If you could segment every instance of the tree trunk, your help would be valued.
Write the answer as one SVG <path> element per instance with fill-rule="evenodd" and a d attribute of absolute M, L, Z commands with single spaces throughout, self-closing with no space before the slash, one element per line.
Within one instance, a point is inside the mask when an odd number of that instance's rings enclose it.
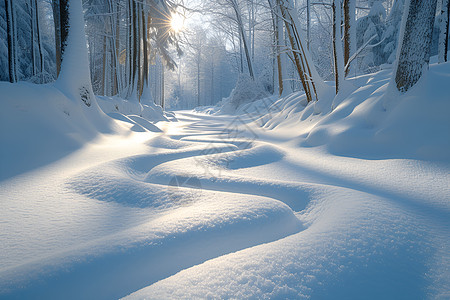
<path fill-rule="evenodd" d="M 310 15 L 310 0 L 308 0 L 306 1 L 307 19 L 307 49 L 310 50 L 310 36 L 311 28 L 310 24 L 311 20 Z"/>
<path fill-rule="evenodd" d="M 29 10 L 30 18 L 30 36 L 31 54 L 32 61 L 31 66 L 32 64 L 32 76 L 36 76 L 37 72 L 36 60 L 35 45 L 35 21 L 34 17 L 35 15 L 33 12 L 35 6 L 32 2 L 37 0 L 30 0 Z"/>
<path fill-rule="evenodd" d="M 142 9 L 142 28 L 143 48 L 143 87 L 146 88 L 148 87 L 148 67 L 149 63 L 148 60 L 148 45 L 147 34 L 148 36 L 147 26 L 148 20 L 146 20 L 144 9 Z"/>
<path fill-rule="evenodd" d="M 12 4 L 9 0 L 5 0 L 6 23 L 7 27 L 7 32 L 8 54 L 9 76 L 9 81 L 12 83 L 16 81 L 15 68 L 15 56 L 14 58 L 15 53 L 13 37 L 14 35 L 13 29 L 14 29 L 13 23 L 12 12 Z"/>
<path fill-rule="evenodd" d="M 59 76 L 61 65 L 61 26 L 60 22 L 61 18 L 60 17 L 60 0 L 55 0 L 53 1 L 52 2 L 52 6 L 54 23 L 55 33 L 55 46 L 56 66 L 57 76 Z"/>
<path fill-rule="evenodd" d="M 342 51 L 341 32 L 340 26 L 341 22 L 341 11 L 340 0 L 334 0 L 332 4 L 333 18 L 333 57 L 334 63 L 335 83 L 336 95 L 337 95 L 344 80 L 344 67 Z"/>
<path fill-rule="evenodd" d="M 34 1 L 35 7 L 35 18 L 36 22 L 37 38 L 38 49 L 40 64 L 41 84 L 43 81 L 43 76 L 42 78 L 44 71 L 44 59 L 42 49 L 42 44 L 40 28 L 39 16 L 38 5 L 38 1 L 36 0 Z"/>
<path fill-rule="evenodd" d="M 440 26 L 439 38 L 438 55 L 438 62 L 440 63 L 447 62 L 448 48 L 449 31 L 450 5 L 450 1 L 448 0 L 441 0 Z"/>
<path fill-rule="evenodd" d="M 103 46 L 102 65 L 102 82 L 101 80 L 102 86 L 102 91 L 103 95 L 106 95 L 105 89 L 106 90 L 105 84 L 106 70 L 106 61 L 107 57 L 106 53 L 107 47 L 106 32 L 103 38 Z"/>
<path fill-rule="evenodd" d="M 268 3 L 271 10 L 272 22 L 273 29 L 274 35 L 274 47 L 276 55 L 277 76 L 278 78 L 278 92 L 280 97 L 283 93 L 283 85 L 282 64 L 280 50 L 281 45 L 280 42 L 280 31 L 279 26 L 280 26 L 278 7 L 279 6 L 274 3 L 271 2 L 274 0 L 268 0 Z"/>
<path fill-rule="evenodd" d="M 405 92 L 415 85 L 421 77 L 424 71 L 428 67 L 430 55 L 432 36 L 437 0 L 431 0 L 427 1 L 419 0 L 410 0 L 409 5 L 405 5 L 404 21 L 402 23 L 401 33 L 398 48 L 400 49 L 397 62 L 397 66 L 395 76 L 395 80 L 397 88 L 400 92 Z"/>
<path fill-rule="evenodd" d="M 356 6 L 355 0 L 344 0 L 343 5 L 344 10 L 343 15 L 344 13 L 344 35 L 343 39 L 344 43 L 344 65 L 347 65 L 351 56 L 356 50 L 356 43 L 355 12 Z M 345 68 L 345 76 L 347 76 L 349 72 L 350 68 Z"/>
<path fill-rule="evenodd" d="M 136 10 L 135 14 L 136 18 L 136 30 L 137 48 L 137 53 L 138 55 L 136 63 L 137 63 L 137 77 L 138 75 L 137 82 L 137 93 L 139 101 L 140 103 L 140 100 L 142 92 L 142 78 L 141 57 L 141 20 L 141 15 L 140 11 L 142 10 L 142 4 L 138 3 L 136 5 Z"/>

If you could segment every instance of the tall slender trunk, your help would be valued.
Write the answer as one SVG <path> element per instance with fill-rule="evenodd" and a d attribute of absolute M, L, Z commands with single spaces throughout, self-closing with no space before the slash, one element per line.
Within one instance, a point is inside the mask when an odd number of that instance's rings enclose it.
<path fill-rule="evenodd" d="M 29 10 L 30 20 L 30 38 L 31 52 L 32 64 L 31 62 L 32 70 L 32 76 L 36 76 L 37 72 L 36 60 L 35 45 L 35 24 L 34 15 L 35 15 L 33 11 L 35 6 L 34 7 L 33 1 L 37 1 L 35 0 L 30 0 Z"/>
<path fill-rule="evenodd" d="M 279 34 L 280 30 L 279 29 L 280 23 L 278 13 L 278 5 L 273 5 L 272 0 L 268 0 L 269 5 L 271 10 L 272 19 L 272 23 L 274 35 L 274 45 L 276 56 L 277 73 L 278 81 L 278 92 L 280 97 L 283 93 L 283 83 L 282 68 L 282 64 L 280 52 L 280 38 Z"/>
<path fill-rule="evenodd" d="M 131 94 L 134 94 L 137 89 L 137 52 L 138 48 L 137 39 L 137 30 L 136 8 L 136 4 L 135 0 L 131 0 L 132 2 L 131 10 L 130 15 L 132 27 L 131 33 L 132 43 L 132 53 L 131 60 L 130 60 L 132 72 L 131 76 L 132 86 Z"/>
<path fill-rule="evenodd" d="M 11 83 L 15 82 L 15 60 L 14 56 L 15 52 L 13 38 L 14 35 L 13 30 L 14 27 L 12 23 L 13 22 L 12 15 L 12 4 L 9 0 L 5 0 L 5 8 L 6 18 L 7 32 L 8 54 L 9 76 L 9 80 Z"/>
<path fill-rule="evenodd" d="M 165 66 L 161 65 L 161 97 L 161 107 L 164 108 L 165 106 L 165 78 L 164 67 Z"/>
<path fill-rule="evenodd" d="M 341 32 L 340 23 L 341 25 L 341 11 L 340 0 L 333 0 L 332 6 L 333 16 L 332 15 L 333 21 L 333 57 L 334 63 L 335 83 L 336 95 L 340 90 L 340 88 L 344 80 L 344 67 L 342 51 Z"/>
<path fill-rule="evenodd" d="M 35 17 L 37 34 L 37 41 L 40 64 L 41 84 L 43 81 L 43 75 L 45 66 L 44 65 L 44 58 L 42 50 L 42 44 L 40 28 L 38 4 L 38 1 L 36 0 L 34 2 L 35 6 L 35 10 L 34 8 L 35 13 Z"/>
<path fill-rule="evenodd" d="M 450 15 L 450 0 L 441 0 L 440 26 L 439 38 L 438 55 L 438 59 L 439 63 L 447 62 L 448 48 L 449 31 Z"/>
<path fill-rule="evenodd" d="M 103 95 L 106 95 L 105 89 L 106 89 L 105 85 L 106 69 L 106 53 L 107 47 L 106 32 L 103 38 L 103 45 L 102 70 L 102 78 L 101 82 L 102 86 L 102 91 Z"/>
<path fill-rule="evenodd" d="M 146 18 L 144 9 L 142 9 L 142 28 L 143 48 L 143 87 L 146 88 L 148 87 L 148 43 L 147 34 L 148 36 L 147 25 L 148 21 Z"/>
<path fill-rule="evenodd" d="M 52 6 L 54 23 L 55 31 L 55 46 L 56 66 L 57 76 L 59 76 L 61 65 L 61 26 L 60 21 L 61 23 L 60 12 L 60 0 L 55 0 L 53 1 L 52 2 Z"/>
<path fill-rule="evenodd" d="M 351 56 L 356 50 L 356 39 L 355 16 L 355 8 L 356 10 L 355 0 L 344 0 L 343 4 L 344 26 L 344 34 L 343 38 L 344 44 L 344 65 L 348 65 L 347 64 Z M 350 68 L 345 68 L 345 76 L 347 76 L 349 72 Z"/>
<path fill-rule="evenodd" d="M 135 37 L 137 45 L 137 58 L 136 62 L 137 74 L 137 93 L 140 103 L 140 99 L 142 91 L 142 83 L 141 52 L 141 16 L 140 12 L 142 4 L 137 3 L 136 6 L 136 10 L 135 14 L 136 18 L 136 35 Z"/>
<path fill-rule="evenodd" d="M 310 22 L 311 24 L 310 9 L 310 0 L 307 0 L 306 4 L 307 16 L 307 49 L 310 50 L 310 39 L 311 27 Z"/>

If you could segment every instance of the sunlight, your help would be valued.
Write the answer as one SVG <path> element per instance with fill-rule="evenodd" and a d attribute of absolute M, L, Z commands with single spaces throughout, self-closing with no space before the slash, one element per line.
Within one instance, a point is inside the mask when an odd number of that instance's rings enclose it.
<path fill-rule="evenodd" d="M 179 32 L 184 28 L 184 24 L 185 18 L 183 15 L 177 13 L 173 13 L 171 17 L 171 23 L 170 21 L 171 29 L 175 32 Z"/>

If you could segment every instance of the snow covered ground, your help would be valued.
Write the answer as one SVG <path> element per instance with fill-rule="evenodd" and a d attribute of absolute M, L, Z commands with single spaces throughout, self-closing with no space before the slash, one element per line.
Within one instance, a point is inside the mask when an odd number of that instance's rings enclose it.
<path fill-rule="evenodd" d="M 1 151 L 0 206 L 0 299 L 55 299 L 232 298 L 397 299 L 450 298 L 450 164 L 449 91 L 450 64 L 432 67 L 428 77 L 416 91 L 389 102 L 385 99 L 388 75 L 387 71 L 353 80 L 362 88 L 350 88 L 340 101 L 305 105 L 301 95 L 293 95 L 268 106 L 275 99 L 267 99 L 241 108 L 239 116 L 210 115 L 185 111 L 177 112 L 178 122 L 161 121 L 154 124 L 138 116 L 126 116 L 108 111 L 109 117 L 96 107 L 88 118 L 81 105 L 72 103 L 51 86 L 0 84 L 0 128 Z"/>

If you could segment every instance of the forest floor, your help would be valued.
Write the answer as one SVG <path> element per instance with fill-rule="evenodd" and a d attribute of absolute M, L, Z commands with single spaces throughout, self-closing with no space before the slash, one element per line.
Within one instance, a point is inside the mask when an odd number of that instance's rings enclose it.
<path fill-rule="evenodd" d="M 163 132 L 132 132 L 125 135 L 103 134 L 57 160 L 0 181 L 0 254 L 0 298 L 108 299 L 128 296 L 132 299 L 149 298 L 300 298 L 433 298 L 450 296 L 450 165 L 443 163 L 414 159 L 366 159 L 358 157 L 332 155 L 322 147 L 301 147 L 289 130 L 268 131 L 254 125 L 244 116 L 221 116 L 181 111 L 177 113 L 178 122 L 160 122 L 156 124 Z"/>

